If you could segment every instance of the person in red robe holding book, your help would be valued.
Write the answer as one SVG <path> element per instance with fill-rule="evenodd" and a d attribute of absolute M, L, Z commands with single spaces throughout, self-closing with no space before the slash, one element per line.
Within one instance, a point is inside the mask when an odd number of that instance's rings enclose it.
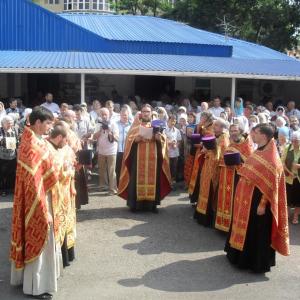
<path fill-rule="evenodd" d="M 233 203 L 234 193 L 238 180 L 239 176 L 237 174 L 238 170 L 246 160 L 253 152 L 253 144 L 251 140 L 248 135 L 244 134 L 242 129 L 239 124 L 232 124 L 229 129 L 230 139 L 230 143 L 228 147 L 225 151 L 225 153 L 239 153 L 240 157 L 239 164 L 230 165 L 226 165 L 223 158 L 220 160 L 219 167 L 220 171 L 218 187 L 217 202 L 216 215 L 215 228 L 224 232 L 228 232 L 231 224 L 232 213 L 233 209 Z"/>
<path fill-rule="evenodd" d="M 137 116 L 128 134 L 126 142 L 118 190 L 119 190 L 119 196 L 126 200 L 131 211 L 135 211 L 138 209 L 149 207 L 153 212 L 157 213 L 157 206 L 160 202 L 171 190 L 171 179 L 167 146 L 167 140 L 165 134 L 161 132 L 153 133 L 153 137 L 146 139 L 140 135 L 141 131 L 140 126 L 151 128 L 151 115 L 152 109 L 149 104 L 142 105 L 141 114 Z"/>
<path fill-rule="evenodd" d="M 248 158 L 238 172 L 240 176 L 235 195 L 232 225 L 225 248 L 227 253 L 227 257 L 231 263 L 243 269 L 249 269 L 258 273 L 262 273 L 270 271 L 271 267 L 275 265 L 275 250 L 285 256 L 289 255 L 289 238 L 287 205 L 284 169 L 277 150 L 275 141 L 273 140 L 274 130 L 271 125 L 262 123 L 255 127 L 253 136 L 254 142 L 258 145 L 258 149 Z"/>

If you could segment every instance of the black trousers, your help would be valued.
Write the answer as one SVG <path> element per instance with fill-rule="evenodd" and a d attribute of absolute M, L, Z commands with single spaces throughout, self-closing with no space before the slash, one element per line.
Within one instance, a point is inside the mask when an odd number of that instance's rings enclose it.
<path fill-rule="evenodd" d="M 178 158 L 179 157 L 172 157 L 174 158 L 169 158 L 170 168 L 171 176 L 173 181 L 176 181 L 177 170 Z"/>
<path fill-rule="evenodd" d="M 121 173 L 122 162 L 123 156 L 123 152 L 117 152 L 116 163 L 116 172 L 117 186 L 119 185 L 119 181 Z"/>
<path fill-rule="evenodd" d="M 6 160 L 0 159 L 0 190 L 5 192 L 14 191 L 16 172 L 16 168 L 17 162 L 16 164 L 16 159 L 8 160 Z"/>

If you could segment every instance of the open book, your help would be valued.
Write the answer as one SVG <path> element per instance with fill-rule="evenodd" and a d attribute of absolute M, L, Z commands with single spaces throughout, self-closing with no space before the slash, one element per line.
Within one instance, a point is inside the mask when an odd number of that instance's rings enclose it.
<path fill-rule="evenodd" d="M 152 139 L 153 135 L 153 129 L 152 127 L 148 127 L 140 126 L 139 129 L 139 135 L 145 139 Z"/>

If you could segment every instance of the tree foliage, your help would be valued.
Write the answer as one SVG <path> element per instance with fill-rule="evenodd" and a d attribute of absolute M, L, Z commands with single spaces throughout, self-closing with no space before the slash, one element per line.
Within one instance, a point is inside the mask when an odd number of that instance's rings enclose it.
<path fill-rule="evenodd" d="M 220 33 L 254 42 L 260 44 L 282 51 L 287 49 L 291 49 L 296 46 L 299 39 L 300 27 L 300 0 L 200 0 L 177 0 L 173 8 L 169 0 L 115 0 L 115 5 L 117 13 L 123 13 L 160 16 L 186 23 L 195 27 L 214 32 Z"/>
<path fill-rule="evenodd" d="M 161 14 L 171 10 L 172 7 L 168 0 L 115 0 L 114 3 L 117 13 L 127 13 L 135 15 L 151 15 L 156 16 L 161 15 Z"/>
<path fill-rule="evenodd" d="M 216 32 L 243 39 L 267 46 L 282 51 L 286 49 L 290 49 L 296 46 L 299 38 L 300 16 L 300 1 L 282 0 L 187 0 L 177 1 L 175 8 L 165 13 L 164 17 L 184 22 L 196 27 L 211 31 Z M 226 16 L 227 30 L 224 32 L 225 25 L 221 23 Z"/>

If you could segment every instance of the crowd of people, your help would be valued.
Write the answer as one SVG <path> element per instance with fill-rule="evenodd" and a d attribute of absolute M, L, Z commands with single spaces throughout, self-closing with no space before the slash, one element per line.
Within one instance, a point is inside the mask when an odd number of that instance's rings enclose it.
<path fill-rule="evenodd" d="M 109 100 L 71 105 L 67 103 L 55 104 L 52 93 L 46 93 L 44 103 L 34 108 L 25 108 L 21 101 L 11 98 L 7 110 L 0 101 L 0 190 L 3 197 L 14 190 L 14 201 L 10 258 L 12 262 L 11 284 L 15 285 L 22 284 L 24 293 L 42 299 L 50 299 L 57 288 L 57 281 L 62 267 L 67 267 L 75 257 L 76 225 L 76 210 L 88 203 L 88 192 L 87 183 L 96 169 L 99 177 L 99 191 L 108 196 L 118 195 L 125 200 L 131 211 L 150 210 L 157 214 L 160 202 L 182 182 L 194 209 L 194 218 L 202 225 L 228 233 L 225 248 L 229 261 L 241 268 L 251 269 L 255 272 L 268 272 L 275 263 L 275 250 L 285 256 L 289 254 L 288 212 L 293 224 L 298 224 L 300 211 L 300 129 L 299 125 L 300 113 L 293 100 L 286 104 L 267 101 L 262 105 L 256 105 L 252 102 L 237 98 L 233 110 L 228 102 L 222 103 L 219 96 L 208 102 L 192 103 L 186 98 L 172 104 L 164 104 L 155 100 L 149 104 L 141 102 L 139 97 L 122 105 Z"/>

